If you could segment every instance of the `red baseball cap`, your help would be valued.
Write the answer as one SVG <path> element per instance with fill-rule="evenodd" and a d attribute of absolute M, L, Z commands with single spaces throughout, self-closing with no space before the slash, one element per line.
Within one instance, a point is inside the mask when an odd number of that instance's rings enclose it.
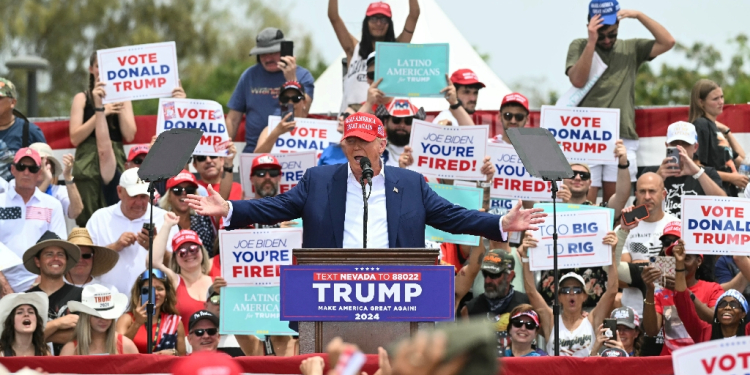
<path fill-rule="evenodd" d="M 367 142 L 371 142 L 377 138 L 386 139 L 385 129 L 381 121 L 374 115 L 366 113 L 360 113 L 358 112 L 347 117 L 345 121 L 345 128 L 343 138 L 344 139 L 351 137 L 357 137 Z"/>
<path fill-rule="evenodd" d="M 418 108 L 411 103 L 409 99 L 401 98 L 396 98 L 386 105 L 386 109 L 390 116 L 397 117 L 412 117 L 416 116 L 418 112 Z"/>
<path fill-rule="evenodd" d="M 22 158 L 27 157 L 31 158 L 35 162 L 36 166 L 41 166 L 41 157 L 39 153 L 35 150 L 29 147 L 25 147 L 18 150 L 14 157 L 14 164 L 19 162 Z"/>
<path fill-rule="evenodd" d="M 452 74 L 450 78 L 451 82 L 455 84 L 464 85 L 468 86 L 469 85 L 477 85 L 483 87 L 481 88 L 487 87 L 483 83 L 479 81 L 477 76 L 472 70 L 468 69 L 459 69 Z"/>
<path fill-rule="evenodd" d="M 519 93 L 512 93 L 507 95 L 503 98 L 503 99 L 501 103 L 501 108 L 507 104 L 510 103 L 517 103 L 524 107 L 528 112 L 529 110 L 529 106 L 528 99 L 523 95 Z"/>
<path fill-rule="evenodd" d="M 127 161 L 131 161 L 140 155 L 144 155 L 148 153 L 150 148 L 148 144 L 140 144 L 133 146 L 129 151 Z"/>
<path fill-rule="evenodd" d="M 661 241 L 665 235 L 672 235 L 678 237 L 676 238 L 681 238 L 681 222 L 679 221 L 673 221 L 666 224 L 663 231 L 663 235 L 659 237 Z"/>
<path fill-rule="evenodd" d="M 510 320 L 518 318 L 522 316 L 526 316 L 532 319 L 537 325 L 538 326 L 540 325 L 539 318 L 536 312 L 532 310 L 528 310 L 530 311 L 526 311 L 518 313 L 510 318 Z"/>
<path fill-rule="evenodd" d="M 172 241 L 172 248 L 175 252 L 183 243 L 194 243 L 202 246 L 202 242 L 197 233 L 191 230 L 186 229 L 184 230 L 180 230 L 174 237 Z"/>
<path fill-rule="evenodd" d="M 372 2 L 368 7 L 366 12 L 366 16 L 371 16 L 379 14 L 383 15 L 390 18 L 392 15 L 390 5 L 384 2 Z"/>
<path fill-rule="evenodd" d="M 251 170 L 251 175 L 256 168 L 270 168 L 282 170 L 282 167 L 278 160 L 275 156 L 268 154 L 261 154 L 254 159 L 252 163 Z"/>
<path fill-rule="evenodd" d="M 187 170 L 182 170 L 179 174 L 167 180 L 166 184 L 166 188 L 169 189 L 180 184 L 184 182 L 189 182 L 197 187 L 198 183 L 194 175 Z"/>
<path fill-rule="evenodd" d="M 194 353 L 188 356 L 179 358 L 176 363 L 172 368 L 172 374 L 179 375 L 241 375 L 243 371 L 240 365 L 231 357 L 225 353 L 209 351 Z"/>
<path fill-rule="evenodd" d="M 299 91 L 301 95 L 302 93 L 304 96 L 304 89 L 302 85 L 298 82 L 294 81 L 287 81 L 287 82 L 283 84 L 280 90 L 279 95 L 282 95 L 285 91 L 289 89 L 293 89 Z"/>

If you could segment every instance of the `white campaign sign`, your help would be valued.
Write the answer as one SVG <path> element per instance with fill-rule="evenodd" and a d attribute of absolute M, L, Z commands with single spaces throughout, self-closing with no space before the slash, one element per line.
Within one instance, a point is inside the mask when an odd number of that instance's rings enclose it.
<path fill-rule="evenodd" d="M 674 375 L 723 375 L 746 374 L 750 371 L 750 367 L 748 359 L 750 352 L 747 347 L 750 345 L 750 338 L 743 336 L 709 341 L 680 348 L 672 352 L 672 359 Z"/>
<path fill-rule="evenodd" d="M 411 169 L 424 174 L 440 178 L 474 180 L 484 180 L 485 176 L 481 172 L 483 160 L 486 153 L 486 144 L 489 134 L 489 125 L 484 125 L 455 127 L 438 125 L 414 119 L 412 127 L 410 141 L 414 163 Z"/>
<path fill-rule="evenodd" d="M 495 168 L 495 175 L 492 182 L 490 193 L 490 198 L 518 199 L 544 201 L 551 201 L 551 183 L 532 176 L 525 168 L 512 145 L 496 143 L 489 141 L 487 143 L 487 154 L 491 157 L 490 161 Z"/>
<path fill-rule="evenodd" d="M 619 138 L 620 118 L 620 109 L 542 106 L 541 112 L 540 127 L 548 129 L 556 139 L 568 161 L 572 163 L 581 163 L 611 165 L 618 164 L 614 152 L 616 142 Z"/>
<path fill-rule="evenodd" d="M 577 88 L 573 86 L 559 98 L 555 105 L 559 107 L 577 107 L 578 105 L 591 89 L 608 67 L 602 60 L 598 53 L 595 52 L 592 58 L 592 63 L 590 69 L 587 83 L 581 88 Z"/>
<path fill-rule="evenodd" d="M 179 86 L 179 77 L 175 42 L 166 42 L 122 47 L 96 51 L 100 73 L 100 80 L 106 84 L 105 88 L 107 95 L 103 100 L 103 104 L 126 101 L 170 97 L 173 89 Z"/>
<path fill-rule="evenodd" d="M 602 244 L 603 239 L 608 232 L 612 221 L 609 210 L 581 210 L 581 211 L 557 212 L 558 254 L 558 265 L 560 269 L 603 266 L 610 265 L 612 261 L 611 246 Z M 539 241 L 537 247 L 529 250 L 530 269 L 533 271 L 553 269 L 553 218 L 551 212 L 534 235 Z"/>
<path fill-rule="evenodd" d="M 292 265 L 292 248 L 301 248 L 302 240 L 302 228 L 275 228 L 273 229 L 248 229 L 225 231 L 227 230 L 219 230 L 219 237 L 222 261 L 221 267 L 223 276 L 229 286 L 278 286 L 280 282 L 280 265 Z"/>
<path fill-rule="evenodd" d="M 687 254 L 745 255 L 750 255 L 750 218 L 750 199 L 742 198 L 682 195 L 682 238 L 685 242 L 685 249 Z"/>
<path fill-rule="evenodd" d="M 217 102 L 208 100 L 190 99 L 160 98 L 159 103 L 156 131 L 157 135 L 172 129 L 185 128 L 194 128 L 204 131 L 199 143 L 195 148 L 193 155 L 222 156 L 227 156 L 227 145 L 230 140 L 227 131 L 222 106 Z"/>
<path fill-rule="evenodd" d="M 273 153 L 279 153 L 309 151 L 316 151 L 316 161 L 325 149 L 331 144 L 338 144 L 341 140 L 342 134 L 337 131 L 338 121 L 313 119 L 307 118 L 295 118 L 296 124 L 294 129 L 281 135 L 277 140 L 272 150 Z M 278 116 L 269 116 L 268 125 L 268 131 L 271 132 L 279 123 L 281 118 Z"/>
<path fill-rule="evenodd" d="M 282 167 L 282 174 L 278 194 L 284 193 L 294 187 L 302 178 L 306 170 L 316 165 L 316 151 L 305 151 L 296 153 L 272 153 L 278 160 Z M 250 179 L 251 168 L 253 160 L 261 154 L 248 153 L 250 154 L 240 154 L 240 170 L 239 170 L 242 187 L 245 194 L 245 199 L 255 199 L 255 191 Z"/>

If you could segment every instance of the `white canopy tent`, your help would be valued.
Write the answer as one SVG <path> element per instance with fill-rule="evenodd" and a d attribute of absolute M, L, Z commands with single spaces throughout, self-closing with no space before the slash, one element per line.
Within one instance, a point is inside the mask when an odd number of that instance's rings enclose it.
<path fill-rule="evenodd" d="M 432 43 L 450 43 L 450 54 L 449 65 L 451 73 L 458 69 L 467 68 L 473 70 L 486 86 L 480 93 L 477 105 L 477 110 L 498 110 L 503 97 L 511 91 L 482 59 L 472 46 L 463 36 L 434 0 L 420 0 L 420 15 L 412 42 L 417 44 Z M 343 71 L 341 60 L 347 56 L 342 52 L 315 82 L 315 93 L 323 93 L 315 96 L 311 109 L 311 113 L 322 114 L 334 114 L 339 112 L 342 98 L 342 81 Z M 408 13 L 408 0 L 388 0 L 392 10 L 394 23 L 397 36 L 401 31 Z M 427 111 L 442 111 L 448 106 L 445 100 L 441 98 L 413 98 L 412 102 L 418 107 L 423 107 Z M 356 35 L 360 31 L 350 28 L 350 32 Z"/>

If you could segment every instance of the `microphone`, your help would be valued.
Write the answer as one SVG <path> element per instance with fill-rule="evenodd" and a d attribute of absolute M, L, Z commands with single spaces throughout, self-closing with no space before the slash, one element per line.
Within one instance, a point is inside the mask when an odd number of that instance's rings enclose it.
<path fill-rule="evenodd" d="M 365 180 L 372 187 L 372 180 L 374 173 L 372 169 L 370 160 L 366 157 L 362 157 L 360 160 L 360 166 L 362 170 L 362 176 L 359 182 L 364 185 Z"/>

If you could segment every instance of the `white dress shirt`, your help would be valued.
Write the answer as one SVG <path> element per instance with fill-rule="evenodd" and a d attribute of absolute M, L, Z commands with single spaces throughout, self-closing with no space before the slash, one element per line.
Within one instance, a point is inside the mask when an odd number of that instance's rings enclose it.
<path fill-rule="evenodd" d="M 368 201 L 367 248 L 389 248 L 388 224 L 387 219 L 384 168 L 372 180 L 372 190 L 366 185 L 366 190 L 370 195 Z M 349 164 L 347 183 L 346 203 L 343 242 L 343 248 L 363 248 L 363 207 L 364 203 L 361 184 L 355 177 Z"/>
<path fill-rule="evenodd" d="M 122 202 L 95 211 L 87 223 L 87 229 L 95 246 L 106 246 L 116 242 L 124 232 L 140 233 L 144 224 L 149 222 L 150 206 L 142 217 L 132 220 L 124 216 L 121 207 Z M 99 276 L 99 280 L 105 285 L 112 285 L 120 291 L 130 292 L 138 276 L 146 270 L 146 262 L 148 251 L 136 242 L 131 245 L 122 249 L 119 253 L 119 259 L 114 268 L 103 275 Z M 161 229 L 166 211 L 158 207 L 154 207 L 154 224 L 157 231 Z"/>
<path fill-rule="evenodd" d="M 67 232 L 61 203 L 53 197 L 42 192 L 37 187 L 28 202 L 24 203 L 23 198 L 16 192 L 14 180 L 9 184 L 7 192 L 0 193 L 0 241 L 15 253 L 18 257 L 22 258 L 27 249 L 34 245 L 46 231 L 51 231 L 58 235 L 63 240 L 67 239 Z M 27 271 L 25 267 L 21 264 L 2 271 L 14 292 L 24 292 L 30 288 L 37 276 Z"/>

